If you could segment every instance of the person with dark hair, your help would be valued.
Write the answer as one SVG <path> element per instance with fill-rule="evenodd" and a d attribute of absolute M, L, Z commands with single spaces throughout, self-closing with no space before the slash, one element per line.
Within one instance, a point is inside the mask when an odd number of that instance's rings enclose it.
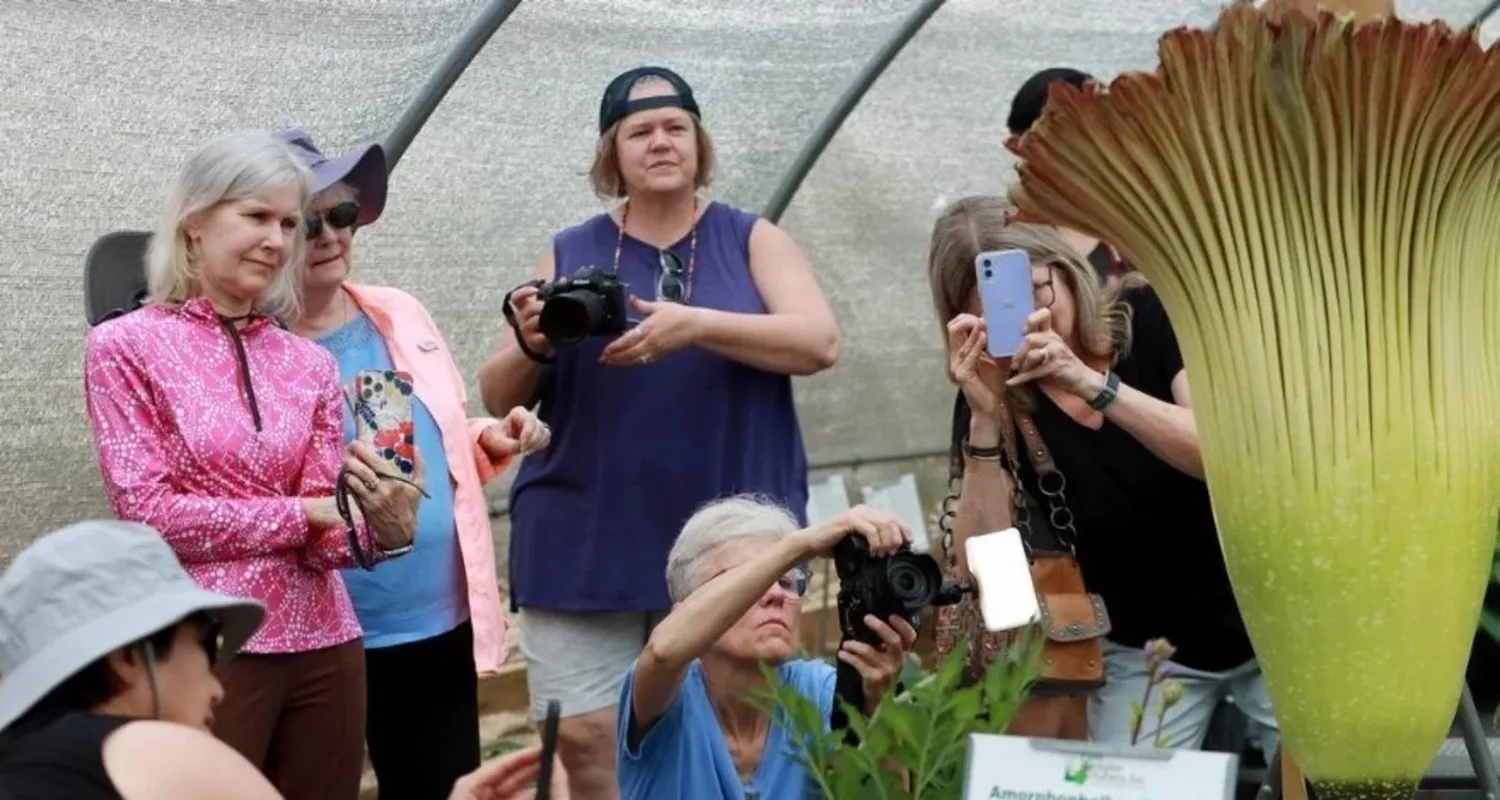
<path fill-rule="evenodd" d="M 0 578 L 0 798 L 7 800 L 277 800 L 282 797 L 255 766 L 209 732 L 225 692 L 213 670 L 231 660 L 259 628 L 267 609 L 260 603 L 203 590 L 185 571 L 157 530 L 143 524 L 111 520 L 81 522 L 40 537 L 18 556 Z M 539 748 L 532 748 L 478 768 L 454 783 L 450 800 L 521 800 L 539 772 Z M 552 797 L 565 800 L 567 790 L 555 784 Z"/>
<path fill-rule="evenodd" d="M 1092 75 L 1070 67 L 1054 67 L 1039 71 L 1027 79 L 1013 97 L 1006 125 L 1013 136 L 1021 136 L 1027 133 L 1042 115 L 1052 87 L 1057 82 L 1067 83 L 1079 89 L 1096 80 Z M 1055 225 L 1054 230 L 1094 268 L 1101 281 L 1107 283 L 1132 268 L 1114 248 L 1087 234 Z"/>
<path fill-rule="evenodd" d="M 0 579 L 0 792 L 17 800 L 66 797 L 72 800 L 130 797 L 273 797 L 275 791 L 253 766 L 208 733 L 224 691 L 213 672 L 215 664 L 228 661 L 258 628 L 266 611 L 262 604 L 200 589 L 181 567 L 160 534 L 143 524 L 111 521 L 78 523 L 40 538 L 17 557 Z M 218 788 L 228 781 L 237 787 L 232 794 L 219 794 Z"/>
<path fill-rule="evenodd" d="M 524 459 L 510 491 L 510 581 L 535 718 L 541 718 L 550 699 L 561 703 L 559 747 L 576 795 L 603 799 L 616 795 L 614 713 L 626 672 L 672 604 L 664 574 L 668 553 L 683 524 L 704 502 L 733 493 L 763 494 L 802 518 L 807 505 L 807 462 L 789 376 L 814 374 L 832 366 L 838 357 L 838 327 L 807 259 L 789 235 L 767 219 L 703 196 L 716 162 L 695 93 L 679 75 L 662 67 L 641 67 L 618 75 L 603 92 L 590 182 L 608 210 L 556 234 L 533 273 L 533 280 L 511 292 L 506 315 L 512 322 L 479 375 L 484 404 L 495 415 L 539 404 L 539 417 L 558 433 L 548 449 Z M 571 306 L 543 296 L 542 283 L 577 278 L 589 272 L 624 284 L 623 333 L 553 341 L 543 323 Z"/>

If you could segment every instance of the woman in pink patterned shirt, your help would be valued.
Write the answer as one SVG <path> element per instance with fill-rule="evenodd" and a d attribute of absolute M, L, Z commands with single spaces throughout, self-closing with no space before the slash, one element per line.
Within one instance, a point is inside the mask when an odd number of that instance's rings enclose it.
<path fill-rule="evenodd" d="M 117 516 L 157 528 L 193 578 L 208 590 L 258 600 L 268 608 L 265 623 L 222 677 L 227 696 L 216 717 L 214 732 L 260 767 L 287 798 L 350 800 L 357 796 L 362 766 L 365 690 L 361 631 L 337 569 L 354 565 L 351 540 L 378 561 L 410 550 L 421 489 L 378 477 L 375 454 L 361 445 L 342 446 L 343 398 L 333 357 L 316 345 L 283 329 L 276 319 L 295 315 L 296 277 L 304 256 L 303 222 L 312 184 L 298 154 L 269 133 L 247 132 L 221 137 L 190 157 L 180 176 L 147 256 L 148 304 L 91 330 L 85 356 L 85 390 L 105 486 Z M 346 526 L 332 495 L 342 468 L 354 511 Z"/>

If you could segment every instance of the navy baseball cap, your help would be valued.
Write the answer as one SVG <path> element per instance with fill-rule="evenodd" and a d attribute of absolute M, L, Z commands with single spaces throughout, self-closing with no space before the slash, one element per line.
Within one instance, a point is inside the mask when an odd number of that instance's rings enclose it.
<path fill-rule="evenodd" d="M 604 93 L 600 110 L 599 129 L 602 134 L 624 117 L 642 110 L 671 107 L 680 108 L 701 119 L 701 115 L 691 88 L 684 79 L 668 68 L 653 66 L 642 66 L 623 72 L 611 81 Z M 629 96 L 634 86 L 642 79 L 650 77 L 660 78 L 672 86 L 675 94 L 653 96 L 631 100 Z"/>

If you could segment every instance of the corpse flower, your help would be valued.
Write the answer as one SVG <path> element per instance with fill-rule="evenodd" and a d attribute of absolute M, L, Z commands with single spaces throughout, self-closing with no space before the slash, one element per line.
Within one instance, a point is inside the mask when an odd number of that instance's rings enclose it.
<path fill-rule="evenodd" d="M 1440 23 L 1365 22 L 1327 12 L 1275 14 L 1243 1 L 1224 10 L 1215 32 L 1179 29 L 1163 36 L 1157 72 L 1125 75 L 1104 88 L 1054 84 L 1045 112 L 1031 133 L 1010 145 L 1022 163 L 1012 198 L 1023 217 L 1079 229 L 1119 247 L 1151 281 L 1173 321 L 1190 378 L 1203 458 L 1229 571 L 1290 750 L 1323 798 L 1409 798 L 1453 720 L 1487 575 L 1500 499 L 1500 52 Z"/>

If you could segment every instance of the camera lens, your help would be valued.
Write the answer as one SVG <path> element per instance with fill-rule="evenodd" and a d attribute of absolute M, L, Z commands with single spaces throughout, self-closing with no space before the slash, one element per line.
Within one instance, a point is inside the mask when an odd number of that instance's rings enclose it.
<path fill-rule="evenodd" d="M 907 609 L 918 609 L 930 604 L 938 589 L 924 569 L 908 560 L 899 558 L 893 558 L 888 567 L 887 576 L 890 590 L 894 600 Z"/>
<path fill-rule="evenodd" d="M 993 277 L 993 274 L 991 270 L 987 268 L 983 274 L 984 278 L 989 279 Z"/>
<path fill-rule="evenodd" d="M 551 344 L 557 347 L 574 346 L 589 337 L 602 323 L 604 315 L 603 303 L 597 293 L 585 290 L 564 292 L 547 300 L 543 306 L 539 321 L 541 330 Z"/>
<path fill-rule="evenodd" d="M 991 259 L 986 259 L 982 262 L 987 271 L 991 266 Z"/>

